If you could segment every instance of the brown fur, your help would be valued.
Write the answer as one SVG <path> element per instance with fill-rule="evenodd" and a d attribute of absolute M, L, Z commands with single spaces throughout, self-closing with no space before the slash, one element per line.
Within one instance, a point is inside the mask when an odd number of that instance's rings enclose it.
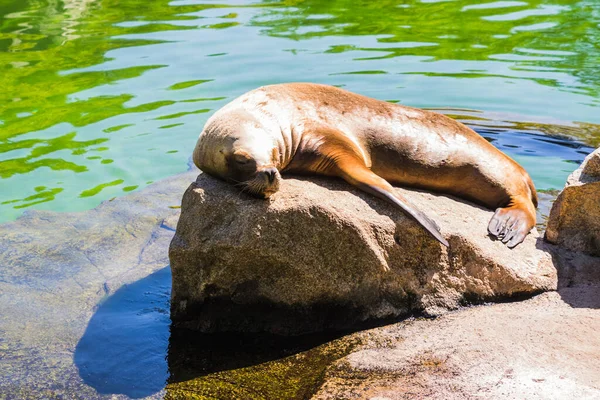
<path fill-rule="evenodd" d="M 290 83 L 259 88 L 240 97 L 219 111 L 207 125 L 206 131 L 236 130 L 235 134 L 245 137 L 250 134 L 235 123 L 239 115 L 266 134 L 266 144 L 273 137 L 274 148 L 264 149 L 271 152 L 270 160 L 264 163 L 265 168 L 276 167 L 280 172 L 306 173 L 340 177 L 363 190 L 396 204 L 414 217 L 441 242 L 446 243 L 433 222 L 393 191 L 390 183 L 421 188 L 451 194 L 477 202 L 491 208 L 498 208 L 488 229 L 511 247 L 520 242 L 535 224 L 535 211 L 537 196 L 532 181 L 523 168 L 468 127 L 442 114 L 384 102 L 330 86 L 304 83 Z M 254 180 L 260 180 L 261 165 L 257 165 Z M 205 169 L 214 172 L 214 165 L 207 165 Z M 231 174 L 225 169 L 220 175 Z M 253 135 L 263 135 L 254 131 Z"/>

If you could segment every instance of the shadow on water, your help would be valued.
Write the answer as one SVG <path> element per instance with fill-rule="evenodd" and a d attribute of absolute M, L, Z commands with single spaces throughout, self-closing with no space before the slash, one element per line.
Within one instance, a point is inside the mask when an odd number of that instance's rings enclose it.
<path fill-rule="evenodd" d="M 140 280 L 122 287 L 98 306 L 75 350 L 74 361 L 84 382 L 94 388 L 101 394 L 123 394 L 133 398 L 149 396 L 163 389 L 168 377 L 168 370 L 166 356 L 169 338 L 169 303 L 171 287 L 171 272 L 168 266 Z"/>
<path fill-rule="evenodd" d="M 124 286 L 99 304 L 75 350 L 74 360 L 83 381 L 102 395 L 120 394 L 133 398 L 141 398 L 155 394 L 166 388 L 170 398 L 184 398 L 192 391 L 197 394 L 217 391 L 222 396 L 239 395 L 238 386 L 245 387 L 242 397 L 253 398 L 247 382 L 260 387 L 261 393 L 269 393 L 286 398 L 303 398 L 317 386 L 326 366 L 347 353 L 355 344 L 353 340 L 335 341 L 348 332 L 335 332 L 291 337 L 263 334 L 242 335 L 234 334 L 220 334 L 210 335 L 171 327 L 169 308 L 171 285 L 171 270 L 168 266 L 140 280 Z M 223 379 L 236 383 L 223 388 Z"/>

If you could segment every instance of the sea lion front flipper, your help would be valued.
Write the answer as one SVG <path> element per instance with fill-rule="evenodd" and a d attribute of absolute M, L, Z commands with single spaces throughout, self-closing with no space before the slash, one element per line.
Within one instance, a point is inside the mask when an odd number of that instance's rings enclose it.
<path fill-rule="evenodd" d="M 405 198 L 395 193 L 392 186 L 384 179 L 377 175 L 367 167 L 364 156 L 358 146 L 342 132 L 328 127 L 319 127 L 314 130 L 326 138 L 316 150 L 320 161 L 314 163 L 313 172 L 341 177 L 349 183 L 364 191 L 394 204 L 412 217 L 426 229 L 429 233 L 441 243 L 448 247 L 448 243 L 442 235 L 439 226 Z"/>
<path fill-rule="evenodd" d="M 407 213 L 423 226 L 434 238 L 447 247 L 450 246 L 441 233 L 438 224 L 410 203 L 406 198 L 394 193 L 393 188 L 388 182 L 365 167 L 361 168 L 360 167 L 343 174 L 343 178 L 350 183 L 362 190 L 375 196 L 390 202 L 400 208 Z"/>

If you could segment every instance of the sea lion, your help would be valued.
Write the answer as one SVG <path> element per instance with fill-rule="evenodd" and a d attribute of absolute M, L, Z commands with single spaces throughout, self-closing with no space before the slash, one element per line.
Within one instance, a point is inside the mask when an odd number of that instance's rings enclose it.
<path fill-rule="evenodd" d="M 267 198 L 278 190 L 282 172 L 325 175 L 339 177 L 362 190 L 390 202 L 408 213 L 439 241 L 448 246 L 436 223 L 394 191 L 390 183 L 446 193 L 470 200 L 496 210 L 488 226 L 488 231 L 512 248 L 522 241 L 536 223 L 537 196 L 533 183 L 524 169 L 468 127 L 441 114 L 377 100 L 328 85 L 305 83 L 289 83 L 260 87 L 237 98 L 220 109 L 209 119 L 200 135 L 193 153 L 193 161 L 203 172 L 230 181 L 255 196 Z"/>

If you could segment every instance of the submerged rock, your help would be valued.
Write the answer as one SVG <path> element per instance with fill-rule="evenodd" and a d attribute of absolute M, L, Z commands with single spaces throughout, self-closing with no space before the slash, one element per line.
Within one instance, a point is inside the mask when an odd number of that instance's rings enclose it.
<path fill-rule="evenodd" d="M 356 190 L 343 182 L 313 178 L 307 180 L 285 179 L 280 191 L 268 201 L 248 197 L 232 186 L 201 174 L 184 194 L 181 217 L 169 253 L 173 275 L 171 317 L 176 325 L 208 332 L 229 331 L 264 331 L 283 334 L 298 334 L 329 329 L 345 329 L 368 320 L 395 318 L 415 311 L 435 315 L 473 301 L 494 301 L 556 289 L 557 279 L 550 255 L 538 246 L 539 237 L 535 231 L 513 250 L 488 236 L 486 228 L 493 212 L 450 197 L 397 189 L 439 224 L 451 247 L 446 248 L 429 236 L 418 224 L 390 205 Z"/>
<path fill-rule="evenodd" d="M 569 176 L 565 187 L 554 203 L 550 213 L 546 234 L 546 239 L 550 242 L 574 251 L 581 251 L 596 256 L 600 256 L 600 149 L 597 149 L 586 158 L 580 167 Z"/>
<path fill-rule="evenodd" d="M 45 211 L 30 211 L 16 221 L 0 225 L 0 399 L 80 398 L 89 399 L 164 398 L 163 389 L 169 373 L 166 359 L 169 334 L 168 302 L 170 293 L 170 273 L 168 267 L 167 251 L 179 213 L 180 194 L 196 175 L 196 171 L 172 177 L 126 196 L 105 202 L 92 210 L 74 213 L 61 213 Z"/>

